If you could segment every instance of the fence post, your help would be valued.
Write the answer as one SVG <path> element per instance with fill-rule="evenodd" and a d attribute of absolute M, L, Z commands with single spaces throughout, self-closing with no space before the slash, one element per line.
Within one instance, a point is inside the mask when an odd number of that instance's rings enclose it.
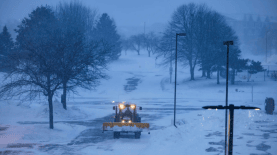
<path fill-rule="evenodd" d="M 267 76 L 269 76 L 269 66 L 268 64 Z"/>
<path fill-rule="evenodd" d="M 252 103 L 253 101 L 253 82 L 252 84 Z"/>
<path fill-rule="evenodd" d="M 264 71 L 264 82 L 265 80 L 265 69 Z"/>

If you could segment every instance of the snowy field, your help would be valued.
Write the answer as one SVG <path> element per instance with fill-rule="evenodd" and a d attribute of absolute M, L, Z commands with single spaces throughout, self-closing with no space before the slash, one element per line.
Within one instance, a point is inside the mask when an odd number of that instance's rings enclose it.
<path fill-rule="evenodd" d="M 224 155 L 224 130 L 225 110 L 204 110 L 201 106 L 212 105 L 225 105 L 225 79 L 220 79 L 220 85 L 216 85 L 216 74 L 212 74 L 212 79 L 201 78 L 201 73 L 196 69 L 196 81 L 189 81 L 189 67 L 178 67 L 177 93 L 177 129 L 172 125 L 174 96 L 174 84 L 169 82 L 169 69 L 160 67 L 154 56 L 147 57 L 146 51 L 142 51 L 140 57 L 133 52 L 128 52 L 127 55 L 122 55 L 119 60 L 110 64 L 108 74 L 111 78 L 102 81 L 100 86 L 94 91 L 78 90 L 79 95 L 70 94 L 68 98 L 68 111 L 63 110 L 60 101 L 60 94 L 54 97 L 54 130 L 49 129 L 48 106 L 45 98 L 22 102 L 18 100 L 10 100 L 0 101 L 0 155 L 5 154 L 75 154 L 79 155 L 88 154 L 102 155 L 125 154 L 143 155 L 154 154 L 164 155 L 175 154 L 193 154 L 200 155 L 205 154 L 212 155 L 216 154 Z M 273 115 L 266 115 L 264 108 L 264 101 L 266 97 L 273 97 L 276 104 L 277 96 L 277 82 L 266 76 L 264 82 L 264 73 L 259 73 L 252 76 L 249 83 L 245 77 L 247 75 L 245 71 L 236 76 L 236 85 L 229 85 L 229 104 L 260 107 L 261 111 L 249 110 L 236 110 L 234 117 L 234 154 L 249 154 L 256 155 L 261 154 L 274 155 L 277 151 L 277 114 L 276 109 Z M 144 108 L 140 112 L 143 122 L 150 123 L 150 134 L 142 133 L 141 139 L 136 139 L 130 134 L 122 135 L 121 139 L 114 139 L 111 132 L 102 132 L 102 123 L 111 121 L 114 114 L 112 109 L 113 101 L 126 101 L 135 103 Z M 252 86 L 253 88 L 253 102 L 252 99 Z"/>

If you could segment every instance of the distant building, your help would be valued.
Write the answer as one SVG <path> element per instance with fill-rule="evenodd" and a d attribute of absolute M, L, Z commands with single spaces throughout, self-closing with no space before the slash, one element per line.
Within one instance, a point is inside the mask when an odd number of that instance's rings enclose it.
<path fill-rule="evenodd" d="M 240 40 L 241 46 L 243 50 L 247 50 L 252 53 L 255 54 L 265 54 L 266 48 L 267 50 L 269 55 L 276 54 L 277 54 L 277 49 L 276 51 L 277 43 L 277 18 L 275 17 L 267 17 L 269 16 L 264 17 L 258 15 L 254 15 L 248 14 L 250 15 L 246 15 L 241 19 L 236 19 L 228 17 L 226 17 L 226 20 L 231 27 L 235 30 Z"/>

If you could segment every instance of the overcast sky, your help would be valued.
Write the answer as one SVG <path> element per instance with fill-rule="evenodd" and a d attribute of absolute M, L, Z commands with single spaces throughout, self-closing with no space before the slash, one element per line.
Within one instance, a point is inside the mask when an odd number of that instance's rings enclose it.
<path fill-rule="evenodd" d="M 225 15 L 236 17 L 241 17 L 245 14 L 259 14 L 262 16 L 277 16 L 277 0 L 186 0 L 120 0 L 79 0 L 85 5 L 94 8 L 98 9 L 99 13 L 108 13 L 115 20 L 118 27 L 127 26 L 136 26 L 143 27 L 145 21 L 146 26 L 152 25 L 156 23 L 167 23 L 170 19 L 171 15 L 176 8 L 182 4 L 186 4 L 190 2 L 202 3 L 206 3 L 210 7 Z M 51 6 L 55 6 L 60 1 L 56 0 L 0 0 L 0 25 L 4 25 L 10 21 L 21 21 L 23 17 L 27 17 L 30 12 L 38 6 L 47 4 Z M 64 1 L 72 1 L 70 0 L 61 0 Z"/>

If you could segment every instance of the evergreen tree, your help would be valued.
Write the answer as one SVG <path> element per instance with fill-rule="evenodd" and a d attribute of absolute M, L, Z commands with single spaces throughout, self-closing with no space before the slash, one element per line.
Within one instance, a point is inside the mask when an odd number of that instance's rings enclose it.
<path fill-rule="evenodd" d="M 262 67 L 261 62 L 257 61 L 257 62 L 253 60 L 251 60 L 250 64 L 247 66 L 249 75 L 248 80 L 249 82 L 249 78 L 250 79 L 252 74 L 255 74 L 259 72 L 263 72 L 264 70 L 263 65 Z"/>
<path fill-rule="evenodd" d="M 95 29 L 94 30 L 94 36 L 96 40 L 100 40 L 108 44 L 112 47 L 110 50 L 110 54 L 107 55 L 108 60 L 114 60 L 118 59 L 121 54 L 122 47 L 121 46 L 120 37 L 118 33 L 117 32 L 115 23 L 113 19 L 111 19 L 107 13 L 103 13 L 98 22 Z"/>
<path fill-rule="evenodd" d="M 12 39 L 11 36 L 11 35 L 8 31 L 7 27 L 5 26 L 3 27 L 3 31 L 4 32 L 0 33 L 0 54 L 1 56 L 5 56 L 10 52 L 13 47 L 14 44 Z"/>
<path fill-rule="evenodd" d="M 234 57 L 232 61 L 231 63 L 230 61 L 230 65 L 232 69 L 231 72 L 230 77 L 231 75 L 231 83 L 232 85 L 235 84 L 235 76 L 237 72 L 241 72 L 246 69 L 247 69 L 247 62 L 250 60 L 246 59 L 242 59 L 238 57 Z"/>

